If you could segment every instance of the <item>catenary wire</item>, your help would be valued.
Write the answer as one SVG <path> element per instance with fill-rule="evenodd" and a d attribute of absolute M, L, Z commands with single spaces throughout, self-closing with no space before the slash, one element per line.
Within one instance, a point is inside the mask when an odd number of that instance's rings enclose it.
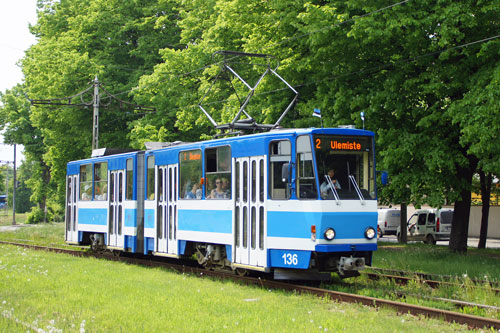
<path fill-rule="evenodd" d="M 427 57 L 443 53 L 449 51 L 467 47 L 500 38 L 500 35 L 494 36 L 463 44 L 455 46 L 442 50 L 432 52 L 418 56 L 394 62 L 384 64 L 352 72 L 331 76 L 321 80 L 317 80 L 308 82 L 294 86 L 295 90 L 301 87 L 313 85 L 318 83 L 349 76 L 353 76 L 359 74 L 373 71 L 374 73 L 381 70 L 411 62 Z M 226 99 L 204 103 L 204 105 L 220 104 L 222 103 L 236 101 L 236 98 L 230 98 Z M 277 92 L 288 90 L 288 88 L 282 88 L 258 93 L 253 96 L 257 96 L 271 94 Z M 197 107 L 199 104 L 193 104 L 174 108 L 170 110 L 177 110 Z M 152 112 L 146 112 L 144 113 L 135 113 L 139 115 L 145 115 Z M 158 110 L 152 113 L 160 112 Z"/>

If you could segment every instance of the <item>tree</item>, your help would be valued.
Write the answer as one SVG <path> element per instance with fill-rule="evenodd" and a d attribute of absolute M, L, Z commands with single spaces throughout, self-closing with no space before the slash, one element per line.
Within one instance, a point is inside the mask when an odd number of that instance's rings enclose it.
<path fill-rule="evenodd" d="M 32 193 L 31 189 L 27 186 L 26 181 L 33 178 L 32 171 L 33 169 L 31 165 L 25 162 L 17 169 L 17 179 L 18 185 L 16 189 L 16 213 L 25 213 L 29 211 L 34 206 L 30 199 Z"/>
<path fill-rule="evenodd" d="M 39 42 L 31 47 L 22 61 L 22 66 L 26 81 L 26 91 L 30 99 L 50 99 L 71 96 L 84 89 L 96 75 L 105 84 L 104 88 L 124 100 L 129 99 L 127 95 L 143 74 L 150 72 L 160 59 L 157 49 L 173 47 L 178 44 L 178 29 L 175 24 L 176 12 L 169 1 L 159 2 L 155 0 L 135 0 L 126 2 L 97 0 L 85 1 L 79 0 L 39 1 L 38 22 L 31 28 Z M 92 107 L 42 106 L 32 106 L 31 119 L 33 126 L 40 131 L 46 151 L 42 157 L 50 171 L 50 182 L 54 189 L 53 195 L 59 203 L 64 202 L 66 162 L 90 156 L 92 132 Z M 103 93 L 102 100 L 103 109 L 100 113 L 99 143 L 101 147 L 111 147 L 118 148 L 129 147 L 128 132 L 128 123 L 141 115 L 134 115 L 132 108 L 122 108 L 117 104 L 112 104 L 107 108 L 103 108 L 108 102 Z M 89 102 L 90 93 L 84 96 L 83 102 Z M 74 104 L 83 101 L 71 99 Z"/>
<path fill-rule="evenodd" d="M 380 165 L 391 172 L 391 185 L 382 192 L 391 201 L 440 206 L 446 201 L 455 203 L 450 250 L 466 252 L 472 176 L 484 155 L 477 153 L 471 140 L 465 140 L 472 127 L 462 117 L 469 112 L 465 103 L 480 107 L 470 89 L 482 76 L 486 77 L 477 90 L 483 89 L 498 66 L 497 54 L 498 40 L 485 38 L 496 36 L 500 5 L 493 1 L 484 1 L 479 5 L 473 1 L 425 1 L 401 3 L 389 7 L 386 1 L 355 1 L 317 2 L 313 1 L 258 3 L 241 0 L 215 1 L 208 7 L 179 1 L 182 42 L 188 44 L 184 50 L 163 52 L 164 63 L 156 67 L 153 74 L 142 79 L 138 97 L 162 106 L 169 119 L 175 112 L 177 129 L 165 126 L 168 132 L 191 130 L 194 124 L 207 124 L 201 113 L 185 106 L 196 105 L 216 74 L 217 68 L 209 65 L 209 54 L 222 49 L 250 52 L 271 53 L 281 61 L 280 72 L 299 90 L 301 98 L 296 111 L 285 122 L 296 127 L 311 125 L 309 115 L 314 107 L 321 108 L 325 126 L 354 123 L 360 124 L 359 113 L 365 111 L 368 127 L 377 133 Z M 270 93 L 255 104 L 264 119 L 274 118 L 286 99 Z M 209 110 L 222 120 L 225 106 L 235 109 L 228 101 L 235 96 L 229 95 Z M 185 76 L 165 75 L 184 72 L 192 73 Z M 277 88 L 270 84 L 265 88 L 272 92 Z M 162 82 L 161 76 L 171 78 Z M 474 125 L 474 117 L 468 117 Z"/>
<path fill-rule="evenodd" d="M 26 159 L 32 167 L 30 179 L 26 179 L 27 184 L 31 191 L 26 191 L 26 193 L 31 193 L 32 201 L 38 204 L 42 211 L 46 211 L 46 202 L 49 191 L 50 177 L 49 166 L 44 162 L 44 155 L 47 151 L 43 143 L 43 136 L 41 130 L 33 126 L 32 119 L 32 111 L 28 100 L 25 95 L 25 87 L 22 85 L 18 85 L 4 93 L 0 93 L 0 99 L 4 105 L 0 107 L 0 128 L 5 129 L 4 138 L 5 142 L 12 144 L 20 144 L 24 145 L 24 154 Z M 16 202 L 16 208 L 20 207 Z"/>
<path fill-rule="evenodd" d="M 310 38 L 311 42 L 315 42 L 315 49 L 324 48 L 332 53 L 318 75 L 333 77 L 331 82 L 318 88 L 328 92 L 330 110 L 335 111 L 334 119 L 355 121 L 360 111 L 365 111 L 368 128 L 377 131 L 382 168 L 389 170 L 392 175 L 391 185 L 387 191 L 394 193 L 400 189 L 410 189 L 410 201 L 416 204 L 427 203 L 438 206 L 443 204 L 443 198 L 456 203 L 450 245 L 452 251 L 466 252 L 470 197 L 470 189 L 472 178 L 481 157 L 471 151 L 471 144 L 463 140 L 466 129 L 461 119 L 464 112 L 463 99 L 469 91 L 476 75 L 483 69 L 490 74 L 492 68 L 498 67 L 498 62 L 492 54 L 482 52 L 483 48 L 495 48 L 498 42 L 494 40 L 475 44 L 470 43 L 495 35 L 500 7 L 495 2 L 487 1 L 478 7 L 476 2 L 432 1 L 409 2 L 359 19 L 355 17 L 384 7 L 387 3 L 380 1 L 365 2 L 349 1 L 336 3 L 335 15 L 354 20 L 339 29 L 325 30 L 325 38 Z M 327 15 L 327 11 L 322 7 L 312 7 L 308 16 Z M 338 30 L 344 31 L 344 38 L 335 38 Z"/>

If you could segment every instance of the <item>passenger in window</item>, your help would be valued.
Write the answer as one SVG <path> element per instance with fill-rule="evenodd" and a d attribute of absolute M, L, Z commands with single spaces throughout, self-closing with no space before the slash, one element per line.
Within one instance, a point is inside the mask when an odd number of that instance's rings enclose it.
<path fill-rule="evenodd" d="M 107 184 L 104 184 L 102 187 L 101 196 L 101 200 L 107 200 Z"/>
<path fill-rule="evenodd" d="M 199 187 L 198 183 L 194 183 L 190 191 L 187 192 L 185 196 L 185 199 L 201 199 L 202 195 L 202 191 Z"/>
<path fill-rule="evenodd" d="M 324 200 L 325 199 L 329 197 L 333 197 L 333 193 L 331 193 L 330 187 L 328 183 L 325 179 L 321 185 L 320 186 L 321 196 Z M 332 168 L 328 170 L 327 174 L 331 180 L 332 183 L 336 190 L 337 189 L 341 189 L 340 183 L 339 183 L 335 177 L 335 170 Z"/>
<path fill-rule="evenodd" d="M 97 183 L 95 186 L 95 200 L 102 200 L 102 198 L 100 184 Z"/>
<path fill-rule="evenodd" d="M 230 198 L 230 193 L 231 191 L 230 184 L 227 178 L 223 177 L 221 179 L 222 183 L 222 187 L 223 191 L 227 194 L 227 198 Z"/>
<path fill-rule="evenodd" d="M 215 182 L 216 188 L 212 190 L 212 191 L 209 197 L 211 199 L 226 199 L 228 198 L 228 194 L 223 190 L 222 186 L 222 182 L 221 178 L 216 178 Z"/>
<path fill-rule="evenodd" d="M 82 194 L 82 200 L 86 201 L 91 200 L 92 189 L 90 185 L 85 185 L 84 190 L 84 192 Z"/>

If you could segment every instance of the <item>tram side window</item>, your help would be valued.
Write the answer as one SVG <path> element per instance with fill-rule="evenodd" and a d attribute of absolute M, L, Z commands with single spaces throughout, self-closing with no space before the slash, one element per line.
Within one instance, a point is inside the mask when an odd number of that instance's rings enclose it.
<path fill-rule="evenodd" d="M 103 162 L 101 163 L 96 163 L 94 166 L 94 177 L 95 195 L 94 200 L 107 200 L 107 177 L 108 173 L 107 162 Z"/>
<path fill-rule="evenodd" d="M 312 199 L 317 198 L 316 180 L 315 180 L 310 136 L 305 135 L 297 137 L 297 157 L 296 161 L 297 169 L 297 194 L 299 198 L 304 199 Z"/>
<path fill-rule="evenodd" d="M 202 185 L 201 181 L 202 177 L 202 154 L 200 149 L 196 150 L 193 150 L 180 152 L 179 158 L 180 174 L 180 185 L 182 186 L 179 191 L 179 195 L 181 199 L 202 199 Z"/>
<path fill-rule="evenodd" d="M 206 149 L 205 154 L 206 192 L 206 199 L 231 199 L 231 151 L 229 145 L 221 147 Z"/>
<path fill-rule="evenodd" d="M 154 200 L 155 198 L 155 163 L 154 156 L 148 156 L 147 161 L 147 200 Z"/>
<path fill-rule="evenodd" d="M 92 166 L 93 165 L 90 164 L 86 165 L 81 165 L 80 168 L 80 200 L 86 201 L 91 200 L 92 196 Z"/>
<path fill-rule="evenodd" d="M 126 162 L 126 200 L 133 200 L 133 159 L 127 159 Z"/>
<path fill-rule="evenodd" d="M 269 160 L 270 167 L 269 172 L 270 172 L 269 179 L 269 194 L 272 199 L 290 199 L 290 190 L 289 183 L 283 181 L 282 176 L 282 168 L 285 163 L 289 163 L 291 160 L 291 144 L 289 140 L 283 140 L 281 141 L 274 141 L 270 143 L 270 147 Z"/>

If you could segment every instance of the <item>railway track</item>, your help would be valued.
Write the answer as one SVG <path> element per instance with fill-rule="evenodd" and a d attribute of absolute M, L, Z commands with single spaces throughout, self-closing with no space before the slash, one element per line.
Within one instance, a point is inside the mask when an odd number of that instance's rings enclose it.
<path fill-rule="evenodd" d="M 184 273 L 189 273 L 199 276 L 207 276 L 220 279 L 230 279 L 243 284 L 259 286 L 265 288 L 285 290 L 311 294 L 341 302 L 356 303 L 374 307 L 389 307 L 401 313 L 408 313 L 414 315 L 423 315 L 430 318 L 437 318 L 450 322 L 454 322 L 466 325 L 472 328 L 492 328 L 500 331 L 500 320 L 471 315 L 445 310 L 438 309 L 371 297 L 324 289 L 313 287 L 251 277 L 243 277 L 228 272 L 212 271 L 195 267 L 167 262 L 166 260 L 159 261 L 143 258 L 139 258 L 123 256 L 116 256 L 112 254 L 102 254 L 79 250 L 79 251 L 27 244 L 0 241 L 1 244 L 13 245 L 35 250 L 40 250 L 58 253 L 63 253 L 79 257 L 93 257 L 116 261 L 124 261 L 128 263 L 150 267 L 161 267 Z"/>
<path fill-rule="evenodd" d="M 455 276 L 432 274 L 423 273 L 417 272 L 413 272 L 401 270 L 389 269 L 385 268 L 369 267 L 369 272 L 377 273 L 383 275 L 400 277 L 417 278 L 421 280 L 430 281 L 434 281 L 437 283 L 444 282 L 448 282 L 455 283 L 461 280 L 465 283 L 465 279 L 460 279 Z M 475 279 L 470 279 L 466 279 L 476 285 L 489 285 L 493 289 L 500 291 L 500 281 L 494 281 Z"/>
<path fill-rule="evenodd" d="M 464 285 L 450 282 L 435 280 L 430 280 L 417 277 L 419 276 L 413 277 L 385 274 L 368 272 L 361 273 L 361 274 L 365 274 L 368 278 L 375 280 L 384 278 L 392 280 L 399 284 L 405 285 L 406 284 L 417 279 L 423 284 L 425 284 L 434 289 L 444 286 L 451 286 L 460 287 Z M 496 288 L 491 288 L 488 289 L 496 294 L 500 294 L 500 289 Z M 474 288 L 486 288 L 481 286 L 477 286 Z"/>

